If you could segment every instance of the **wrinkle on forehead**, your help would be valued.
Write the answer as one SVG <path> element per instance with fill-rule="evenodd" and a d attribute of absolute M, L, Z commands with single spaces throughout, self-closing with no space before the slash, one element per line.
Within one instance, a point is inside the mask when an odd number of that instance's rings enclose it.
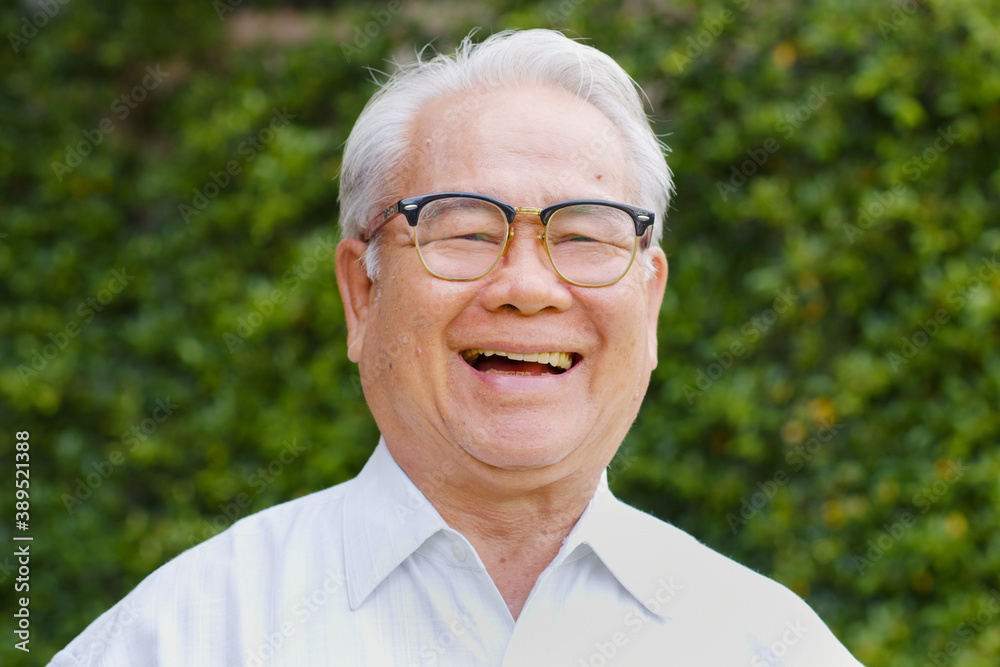
<path fill-rule="evenodd" d="M 514 205 L 541 206 L 576 198 L 623 198 L 610 194 L 618 191 L 632 194 L 631 173 L 627 173 L 624 140 L 620 132 L 602 112 L 585 100 L 553 87 L 532 85 L 518 88 L 498 88 L 439 98 L 426 104 L 418 114 L 411 129 L 411 153 L 407 162 L 410 166 L 404 179 L 408 195 L 421 194 L 413 186 L 422 173 L 446 173 L 452 176 L 446 189 L 477 192 L 502 199 L 509 188 L 496 180 L 490 163 L 516 158 L 527 171 L 545 166 L 548 175 L 534 184 L 533 195 L 538 201 L 510 203 Z M 581 128 L 580 134 L 567 134 L 565 130 L 574 124 Z M 519 112 L 533 109 L 536 101 L 540 108 L 537 114 Z M 616 163 L 621 169 L 610 169 Z"/>

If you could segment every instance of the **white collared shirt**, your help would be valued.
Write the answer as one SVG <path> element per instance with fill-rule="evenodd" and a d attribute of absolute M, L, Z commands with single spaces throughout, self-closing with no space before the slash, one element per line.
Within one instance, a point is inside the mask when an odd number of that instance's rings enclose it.
<path fill-rule="evenodd" d="M 472 545 L 449 527 L 380 443 L 361 473 L 353 480 L 251 516 L 162 566 L 52 659 L 55 666 L 149 667 L 326 666 L 401 667 L 437 665 L 514 667 L 725 666 L 847 667 L 859 665 L 813 611 L 788 589 L 720 555 L 678 529 L 617 501 L 607 487 L 606 477 L 554 560 L 540 575 L 516 623 Z"/>

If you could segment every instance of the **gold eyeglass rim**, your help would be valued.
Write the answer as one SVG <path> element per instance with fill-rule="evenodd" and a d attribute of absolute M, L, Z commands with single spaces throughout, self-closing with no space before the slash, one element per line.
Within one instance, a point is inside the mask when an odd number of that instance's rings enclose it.
<path fill-rule="evenodd" d="M 419 215 L 424 206 L 439 199 L 458 197 L 475 199 L 493 204 L 503 212 L 507 228 L 503 245 L 493 263 L 480 274 L 465 278 L 455 278 L 437 273 L 427 266 L 414 235 L 414 244 L 422 265 L 432 275 L 441 279 L 456 282 L 465 282 L 479 279 L 492 271 L 506 253 L 514 233 L 513 219 L 520 214 L 538 215 L 544 229 L 538 236 L 553 268 L 560 277 L 571 284 L 582 287 L 602 287 L 615 284 L 625 277 L 633 264 L 640 245 L 644 251 L 649 245 L 651 236 L 647 232 L 654 226 L 655 214 L 651 211 L 623 203 L 604 200 L 590 199 L 568 200 L 542 208 L 534 207 L 517 207 L 493 197 L 476 193 L 460 192 L 440 192 L 401 199 L 378 214 L 372 219 L 362 239 L 367 244 L 381 228 L 398 215 L 403 214 L 411 228 L 417 227 Z M 578 205 L 600 205 L 612 207 L 629 214 L 635 226 L 636 240 L 629 262 L 621 275 L 615 280 L 597 284 L 583 283 L 572 280 L 563 274 L 552 257 L 546 237 L 548 223 L 554 213 L 563 208 Z"/>

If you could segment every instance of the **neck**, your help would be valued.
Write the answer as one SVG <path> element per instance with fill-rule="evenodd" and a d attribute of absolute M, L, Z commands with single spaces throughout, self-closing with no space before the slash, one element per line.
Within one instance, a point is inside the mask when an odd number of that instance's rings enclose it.
<path fill-rule="evenodd" d="M 591 476 L 578 475 L 528 492 L 499 495 L 484 493 L 483 484 L 422 486 L 418 480 L 413 480 L 425 493 L 431 503 L 449 525 L 466 537 L 476 550 L 506 603 L 513 619 L 517 619 L 539 575 L 552 561 L 587 506 L 595 490 L 598 478 Z"/>

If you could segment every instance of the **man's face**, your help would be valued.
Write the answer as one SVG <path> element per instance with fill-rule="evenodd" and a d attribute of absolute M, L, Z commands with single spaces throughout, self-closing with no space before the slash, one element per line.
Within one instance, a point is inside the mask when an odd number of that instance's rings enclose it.
<path fill-rule="evenodd" d="M 445 457 L 479 476 L 533 470 L 541 482 L 605 467 L 636 416 L 656 360 L 656 322 L 666 278 L 666 262 L 660 248 L 650 250 L 659 275 L 645 280 L 639 255 L 621 282 L 600 288 L 576 287 L 558 277 L 536 235 L 543 230 L 537 216 L 523 214 L 514 219 L 515 234 L 504 257 L 488 275 L 470 282 L 451 282 L 430 275 L 421 264 L 405 217 L 398 216 L 382 229 L 381 277 L 371 285 L 353 260 L 363 248 L 359 240 L 344 240 L 338 259 L 338 279 L 348 313 L 350 358 L 358 362 L 366 399 L 391 450 L 401 464 L 440 466 Z M 450 191 L 486 194 L 518 206 L 542 207 L 570 199 L 597 199 L 636 204 L 630 162 L 617 129 L 595 107 L 559 90 L 528 86 L 439 99 L 425 106 L 412 128 L 411 147 L 400 183 L 400 197 Z M 477 370 L 462 354 L 474 349 L 512 353 L 568 352 L 574 365 L 564 372 L 525 376 L 483 371 L 513 362 L 480 357 Z M 537 374 L 542 363 L 522 367 Z"/>

